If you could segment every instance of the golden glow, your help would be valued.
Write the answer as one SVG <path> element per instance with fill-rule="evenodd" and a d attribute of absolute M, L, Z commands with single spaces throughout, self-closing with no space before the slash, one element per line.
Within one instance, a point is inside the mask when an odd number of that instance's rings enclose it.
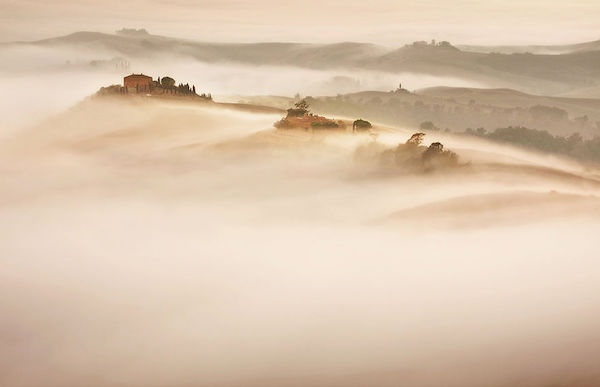
<path fill-rule="evenodd" d="M 53 1 L 29 0 L 9 1 L 3 0 L 0 4 L 0 35 L 2 40 L 33 39 L 69 33 L 78 30 L 95 30 L 110 32 L 125 27 L 146 28 L 152 33 L 208 40 L 231 41 L 299 41 L 312 42 L 357 40 L 396 45 L 416 40 L 438 39 L 467 44 L 540 44 L 567 43 L 600 38 L 597 17 L 600 13 L 600 1 L 573 1 L 565 2 L 532 0 L 518 1 L 429 0 L 421 1 L 374 0 L 367 3 L 357 0 L 314 0 L 298 1 L 266 0 L 247 1 L 241 0 L 202 1 L 182 0 L 139 0 L 127 1 L 65 0 Z"/>

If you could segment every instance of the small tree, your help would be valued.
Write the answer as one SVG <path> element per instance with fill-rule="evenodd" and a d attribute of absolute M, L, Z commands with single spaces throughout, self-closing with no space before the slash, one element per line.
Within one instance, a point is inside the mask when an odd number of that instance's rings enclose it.
<path fill-rule="evenodd" d="M 366 120 L 358 119 L 353 122 L 353 126 L 352 128 L 353 132 L 361 130 L 367 130 L 371 128 L 372 128 L 372 124 Z"/>
<path fill-rule="evenodd" d="M 175 81 L 173 78 L 166 76 L 168 77 L 163 77 L 161 80 L 161 85 L 164 87 L 162 88 L 170 89 L 174 87 L 175 85 Z"/>
<path fill-rule="evenodd" d="M 417 146 L 421 145 L 422 142 L 425 135 L 424 133 L 416 133 L 412 135 L 409 140 L 406 141 L 406 144 L 409 145 Z"/>
<path fill-rule="evenodd" d="M 294 105 L 296 109 L 300 110 L 304 110 L 308 112 L 309 105 L 308 102 L 304 99 L 302 99 L 302 100 L 295 103 Z"/>
<path fill-rule="evenodd" d="M 290 117 L 300 117 L 304 116 L 309 113 L 308 112 L 309 105 L 307 101 L 304 99 L 300 101 L 299 101 L 294 104 L 294 108 L 291 108 L 287 110 L 287 116 Z"/>

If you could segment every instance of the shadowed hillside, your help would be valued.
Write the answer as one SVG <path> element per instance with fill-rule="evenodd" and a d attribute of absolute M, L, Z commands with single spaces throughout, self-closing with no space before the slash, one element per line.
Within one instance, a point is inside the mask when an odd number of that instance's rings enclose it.
<path fill-rule="evenodd" d="M 463 51 L 447 42 L 435 43 L 416 42 L 398 49 L 393 49 L 366 43 L 308 44 L 292 43 L 252 43 L 248 44 L 203 42 L 152 35 L 143 30 L 124 30 L 114 34 L 91 32 L 78 32 L 70 35 L 33 42 L 21 42 L 2 45 L 2 48 L 35 47 L 47 49 L 69 49 L 91 51 L 106 57 L 100 59 L 106 60 L 118 56 L 132 61 L 139 60 L 174 58 L 185 58 L 207 63 L 233 63 L 249 65 L 290 66 L 312 69 L 359 69 L 397 74 L 412 73 L 458 78 L 495 87 L 507 87 L 533 93 L 554 95 L 568 93 L 576 95 L 578 90 L 588 89 L 584 93 L 589 94 L 589 88 L 598 86 L 600 75 L 600 53 L 593 44 L 582 45 L 586 48 L 563 54 L 551 55 L 520 53 L 506 54 Z"/>
<path fill-rule="evenodd" d="M 589 139 L 600 134 L 600 99 L 549 97 L 528 94 L 508 89 L 487 89 L 436 87 L 411 92 L 401 89 L 389 92 L 368 91 L 334 96 L 308 97 L 307 99 L 315 112 L 322 114 L 333 114 L 348 117 L 360 116 L 370 120 L 391 125 L 408 126 L 425 130 L 447 130 L 461 132 L 469 128 L 475 130 L 479 128 L 490 130 L 502 127 L 520 126 L 547 131 L 555 135 L 568 136 L 576 132 Z M 229 98 L 233 100 L 239 100 L 282 108 L 290 104 L 291 98 L 285 97 L 265 96 L 259 97 L 241 96 Z"/>

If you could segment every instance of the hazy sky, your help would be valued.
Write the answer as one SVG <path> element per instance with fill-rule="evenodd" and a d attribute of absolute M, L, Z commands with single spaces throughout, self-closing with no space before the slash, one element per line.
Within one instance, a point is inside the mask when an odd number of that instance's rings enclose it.
<path fill-rule="evenodd" d="M 600 39 L 600 0 L 551 1 L 547 0 L 422 0 L 418 1 L 398 0 L 311 0 L 295 1 L 267 0 L 102 0 L 0 0 L 0 41 L 37 39 L 82 30 L 92 30 L 110 32 L 123 27 L 146 28 L 152 33 L 207 40 L 236 41 L 340 41 L 348 40 L 365 41 L 395 45 L 419 39 L 445 39 L 456 43 L 495 44 L 535 43 L 540 44 L 564 43 Z"/>

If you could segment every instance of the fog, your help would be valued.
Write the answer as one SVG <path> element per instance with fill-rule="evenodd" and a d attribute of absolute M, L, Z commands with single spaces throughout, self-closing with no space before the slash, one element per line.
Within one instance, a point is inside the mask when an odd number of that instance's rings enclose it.
<path fill-rule="evenodd" d="M 442 134 L 426 135 L 426 144 L 439 140 L 460 155 L 461 168 L 413 174 L 355 158 L 357 148 L 375 140 L 367 135 L 276 130 L 271 125 L 282 116 L 237 109 L 227 105 L 110 98 L 89 99 L 65 110 L 69 96 L 60 91 L 53 95 L 60 111 L 4 135 L 0 143 L 0 255 L 3 263 L 0 278 L 0 384 L 4 386 L 373 386 L 544 386 L 597 385 L 599 381 L 600 270 L 594 237 L 600 232 L 597 170 L 561 159 Z M 378 144 L 391 147 L 407 140 L 413 129 L 376 126 Z"/>
<path fill-rule="evenodd" d="M 329 42 L 353 40 L 397 45 L 424 39 L 450 40 L 465 44 L 535 44 L 566 43 L 599 39 L 596 16 L 600 10 L 598 2 L 587 0 L 574 0 L 568 3 L 544 0 L 524 0 L 517 2 L 470 0 L 431 0 L 416 2 L 401 0 L 373 0 L 367 9 L 361 0 L 340 0 L 292 2 L 273 0 L 259 0 L 252 3 L 236 0 L 224 0 L 217 2 L 193 0 L 164 1 L 160 0 L 138 0 L 125 2 L 110 0 L 100 3 L 90 0 L 62 0 L 49 3 L 39 0 L 21 0 L 0 2 L 0 40 L 28 40 L 69 33 L 78 30 L 95 30 L 110 32 L 125 27 L 148 28 L 160 34 L 205 40 L 232 41 L 272 41 Z"/>
<path fill-rule="evenodd" d="M 273 128 L 297 94 L 347 102 L 346 93 L 396 90 L 400 84 L 408 91 L 438 86 L 514 89 L 534 94 L 596 96 L 595 44 L 557 46 L 596 40 L 599 3 L 578 0 L 563 4 L 540 0 L 513 2 L 463 0 L 410 2 L 397 0 L 300 2 L 223 0 L 218 2 L 181 0 L 79 1 L 0 1 L 0 387 L 241 387 L 397 387 L 486 387 L 600 386 L 600 265 L 596 240 L 600 230 L 600 172 L 598 166 L 440 131 L 426 134 L 423 145 L 410 148 L 417 160 L 405 157 L 405 143 L 418 129 L 401 125 L 403 99 L 422 98 L 421 105 L 442 107 L 444 98 L 396 91 L 378 102 L 376 92 L 355 96 L 388 113 L 369 117 L 351 108 L 336 111 L 315 99 L 311 111 L 348 122 L 348 130 L 289 130 Z M 159 95 L 92 95 L 101 87 L 119 83 L 131 72 L 172 78 L 213 96 L 215 102 Z M 560 105 L 572 119 L 586 117 L 589 138 L 594 136 L 597 107 L 592 100 L 548 99 L 508 91 L 505 97 L 468 97 L 471 108 L 502 106 Z M 438 141 L 459 157 L 456 163 L 425 168 L 426 147 Z M 473 54 L 440 44 L 402 46 L 433 39 L 478 52 L 584 52 L 571 56 L 501 55 Z M 374 122 L 370 132 L 350 134 L 351 122 L 361 116 Z M 307 44 L 227 45 L 214 42 L 302 42 Z M 398 105 L 383 103 L 397 97 Z"/>
<path fill-rule="evenodd" d="M 316 70 L 289 66 L 259 66 L 225 62 L 209 63 L 182 56 L 175 56 L 152 58 L 131 58 L 119 57 L 117 53 L 108 50 L 59 46 L 46 47 L 38 46 L 6 45 L 0 47 L 0 80 L 8 91 L 0 106 L 0 137 L 7 133 L 13 133 L 24 127 L 61 111 L 82 100 L 102 86 L 122 83 L 122 77 L 131 73 L 145 73 L 155 77 L 168 75 L 180 82 L 196 85 L 199 92 L 212 93 L 217 100 L 225 100 L 227 95 L 281 95 L 290 96 L 295 94 L 320 96 L 369 90 L 389 91 L 397 88 L 399 83 L 412 90 L 439 85 L 470 87 L 484 87 L 481 83 L 454 77 L 407 73 L 393 74 L 382 72 L 347 69 Z"/>

